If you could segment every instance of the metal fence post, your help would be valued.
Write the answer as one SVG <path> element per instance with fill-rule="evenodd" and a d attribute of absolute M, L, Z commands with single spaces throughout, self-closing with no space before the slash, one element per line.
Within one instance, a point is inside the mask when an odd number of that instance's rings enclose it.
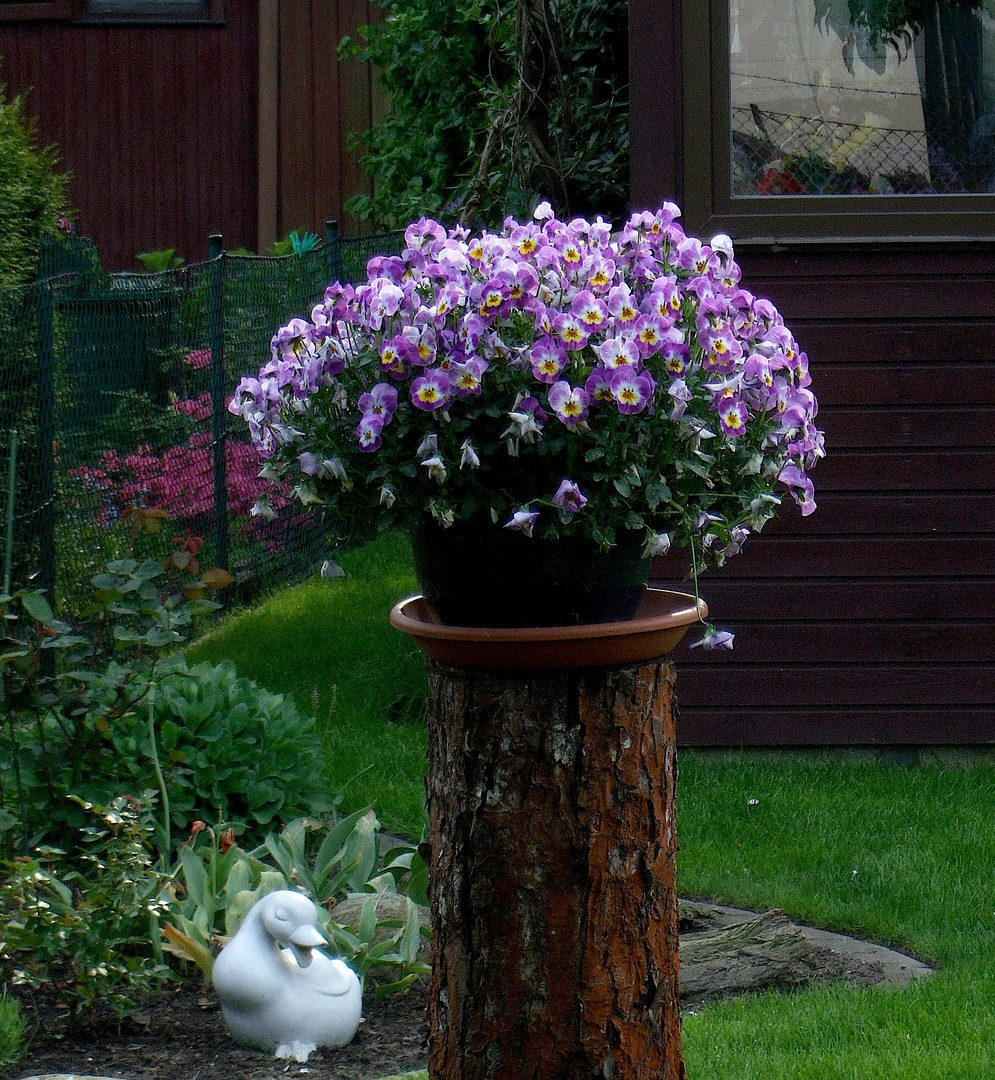
<path fill-rule="evenodd" d="M 47 593 L 52 609 L 56 610 L 57 555 L 55 537 L 56 516 L 55 499 L 55 401 L 54 378 L 55 352 L 52 307 L 52 291 L 48 281 L 39 282 L 39 354 L 38 383 L 39 523 L 38 530 L 40 565 L 39 585 Z"/>
<path fill-rule="evenodd" d="M 227 500 L 225 441 L 226 437 L 225 392 L 226 381 L 224 355 L 223 238 L 219 233 L 208 237 L 209 257 L 209 309 L 211 352 L 212 446 L 213 456 L 215 565 L 228 569 L 229 556 L 229 520 Z"/>
<path fill-rule="evenodd" d="M 9 436 L 8 484 L 5 527 L 3 593 L 7 596 L 10 592 L 12 580 L 14 518 L 16 499 L 17 457 L 18 433 L 17 428 L 11 428 Z"/>

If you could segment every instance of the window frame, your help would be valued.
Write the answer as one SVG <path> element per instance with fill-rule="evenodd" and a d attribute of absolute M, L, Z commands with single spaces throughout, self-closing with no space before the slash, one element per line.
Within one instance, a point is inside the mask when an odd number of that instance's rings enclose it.
<path fill-rule="evenodd" d="M 29 21 L 69 20 L 76 17 L 79 11 L 77 0 L 29 0 L 25 2 L 0 3 L 0 22 Z"/>
<path fill-rule="evenodd" d="M 132 10 L 123 9 L 119 11 L 91 11 L 86 0 L 80 0 L 84 11 L 76 21 L 78 24 L 183 25 L 223 24 L 224 18 L 223 0 L 202 0 L 200 13 L 178 9 L 168 10 L 169 0 L 165 0 L 160 8 L 156 11 L 157 0 L 134 0 Z"/>
<path fill-rule="evenodd" d="M 202 0 L 200 11 L 169 9 L 169 0 L 165 0 L 157 6 L 157 0 L 134 0 L 133 8 L 117 11 L 91 12 L 87 0 L 16 0 L 12 3 L 0 2 L 0 22 L 57 21 L 78 25 L 224 25 L 224 0 Z"/>
<path fill-rule="evenodd" d="M 995 194 L 784 195 L 732 195 L 731 190 L 731 162 L 729 0 L 702 0 L 682 5 L 683 107 L 683 215 L 690 228 L 706 236 L 724 232 L 738 240 L 767 244 L 838 241 L 861 242 L 945 240 L 955 242 L 995 238 Z"/>

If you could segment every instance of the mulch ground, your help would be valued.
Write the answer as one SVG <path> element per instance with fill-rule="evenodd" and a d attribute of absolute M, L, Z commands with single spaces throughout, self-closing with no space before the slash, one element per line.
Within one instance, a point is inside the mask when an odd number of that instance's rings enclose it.
<path fill-rule="evenodd" d="M 110 1022 L 96 1030 L 69 1031 L 39 1002 L 38 1022 L 61 1037 L 38 1030 L 26 1058 L 9 1073 L 11 1079 L 58 1073 L 123 1078 L 127 1080 L 279 1080 L 289 1077 L 305 1077 L 309 1080 L 366 1080 L 425 1067 L 427 1060 L 427 983 L 418 983 L 379 1002 L 369 993 L 364 1002 L 364 1019 L 354 1041 L 344 1048 L 315 1050 L 305 1064 L 282 1061 L 238 1045 L 230 1037 L 214 996 L 193 980 L 156 996 L 147 1008 L 131 1016 L 121 1027 Z"/>

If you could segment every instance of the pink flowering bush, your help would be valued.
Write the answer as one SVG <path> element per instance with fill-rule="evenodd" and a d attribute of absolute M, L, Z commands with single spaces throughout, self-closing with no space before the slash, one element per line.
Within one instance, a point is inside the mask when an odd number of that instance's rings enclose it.
<path fill-rule="evenodd" d="M 76 469 L 73 474 L 90 493 L 98 493 L 102 503 L 100 517 L 105 524 L 114 524 L 131 507 L 166 510 L 181 526 L 195 531 L 204 527 L 213 518 L 214 504 L 212 437 L 209 430 L 192 433 L 186 443 L 168 448 L 160 455 L 144 444 L 126 455 L 112 449 L 102 452 L 96 466 Z M 272 484 L 260 479 L 258 453 L 247 443 L 228 442 L 226 446 L 226 486 L 229 511 L 235 516 L 247 518 L 254 514 L 258 500 L 265 494 L 269 494 L 268 507 L 284 508 L 290 503 L 285 493 L 273 492 Z"/>
<path fill-rule="evenodd" d="M 331 285 L 309 319 L 293 319 L 273 337 L 271 358 L 256 377 L 242 379 L 228 408 L 245 419 L 269 477 L 289 482 L 302 505 L 322 501 L 346 517 L 411 524 L 428 514 L 443 526 L 466 520 L 543 537 L 579 536 L 610 548 L 624 532 L 641 534 L 649 555 L 675 544 L 690 549 L 697 566 L 726 559 L 771 518 L 788 492 L 806 515 L 816 508 L 809 470 L 824 453 L 806 357 L 773 305 L 743 289 L 730 238 L 721 235 L 707 245 L 683 233 L 674 204 L 632 216 L 617 235 L 603 220 L 560 222 L 544 202 L 527 224 L 508 219 L 500 234 L 446 231 L 432 220 L 410 224 L 401 256 L 371 259 L 366 285 Z"/>

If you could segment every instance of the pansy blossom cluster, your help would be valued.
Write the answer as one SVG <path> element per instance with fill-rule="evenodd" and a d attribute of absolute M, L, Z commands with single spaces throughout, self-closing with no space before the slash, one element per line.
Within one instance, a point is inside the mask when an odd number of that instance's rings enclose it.
<path fill-rule="evenodd" d="M 806 515 L 816 508 L 809 470 L 824 453 L 806 357 L 773 305 L 743 289 L 730 238 L 720 235 L 707 244 L 684 234 L 674 204 L 633 215 L 617 233 L 602 219 L 559 221 L 545 202 L 525 224 L 509 218 L 499 233 L 450 230 L 424 218 L 408 227 L 402 254 L 371 259 L 366 284 L 332 284 L 308 319 L 293 319 L 273 336 L 270 361 L 237 387 L 229 411 L 243 417 L 265 462 L 264 475 L 290 482 L 301 503 L 324 502 L 346 517 L 410 523 L 426 513 L 445 526 L 468 519 L 540 536 L 587 536 L 608 547 L 627 529 L 644 534 L 647 555 L 677 545 L 689 549 L 698 567 L 727 558 L 772 516 L 788 491 Z"/>

